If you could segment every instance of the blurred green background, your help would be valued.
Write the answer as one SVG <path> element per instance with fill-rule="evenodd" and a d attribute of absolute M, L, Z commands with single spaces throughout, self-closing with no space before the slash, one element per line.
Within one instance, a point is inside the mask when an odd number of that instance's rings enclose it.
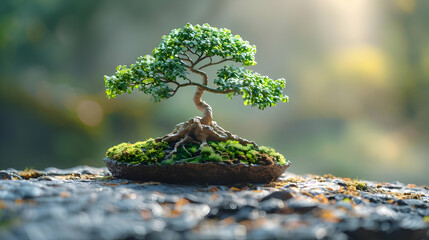
<path fill-rule="evenodd" d="M 176 124 L 199 114 L 192 102 L 193 89 L 186 89 L 172 98 L 160 103 L 151 103 L 148 97 L 139 92 L 109 100 L 105 97 L 103 75 L 113 75 L 116 65 L 133 63 L 137 56 L 148 54 L 157 46 L 162 36 L 188 23 L 198 24 L 207 23 L 216 27 L 226 27 L 258 47 L 257 64 L 251 69 L 274 78 L 284 77 L 288 80 L 286 92 L 291 101 L 263 111 L 244 106 L 240 98 L 230 101 L 223 95 L 206 93 L 203 98 L 213 107 L 215 120 L 226 129 L 260 144 L 274 147 L 293 163 L 290 171 L 296 173 L 332 174 L 354 178 L 382 181 L 395 181 L 428 184 L 429 154 L 429 1 L 400 0 L 324 1 L 259 1 L 255 0 L 217 1 L 117 1 L 1 0 L 0 5 L 0 63 L 1 145 L 0 169 L 33 167 L 39 169 L 52 166 L 63 168 L 82 164 L 103 167 L 103 157 L 107 148 L 121 142 L 133 142 L 163 135 L 171 131 Z"/>

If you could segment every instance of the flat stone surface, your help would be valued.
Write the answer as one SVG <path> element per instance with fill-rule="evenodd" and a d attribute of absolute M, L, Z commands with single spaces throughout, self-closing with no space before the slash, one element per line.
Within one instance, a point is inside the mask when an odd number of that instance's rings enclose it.
<path fill-rule="evenodd" d="M 49 168 L 43 171 L 36 171 L 24 173 L 14 169 L 0 171 L 0 239 L 10 240 L 43 239 L 242 239 L 429 239 L 429 187 L 398 183 L 380 183 L 369 181 L 362 181 L 366 186 L 347 178 L 340 178 L 329 175 L 322 176 L 310 175 L 300 176 L 286 172 L 275 182 L 266 184 L 214 185 L 188 185 L 162 184 L 158 182 L 140 182 L 113 178 L 106 168 L 96 168 L 81 166 L 70 169 Z"/>

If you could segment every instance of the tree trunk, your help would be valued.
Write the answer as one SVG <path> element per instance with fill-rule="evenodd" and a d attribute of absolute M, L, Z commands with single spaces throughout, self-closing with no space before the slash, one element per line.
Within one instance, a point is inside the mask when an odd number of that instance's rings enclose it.
<path fill-rule="evenodd" d="M 209 127 L 212 123 L 213 118 L 211 105 L 210 107 L 206 102 L 201 100 L 201 97 L 204 91 L 202 88 L 198 87 L 196 91 L 193 99 L 196 106 L 198 110 L 200 110 L 203 114 L 203 116 L 201 120 L 201 124 L 208 125 Z"/>
<path fill-rule="evenodd" d="M 246 140 L 231 133 L 218 126 L 216 122 L 213 119 L 212 110 L 211 106 L 201 99 L 203 94 L 206 90 L 202 87 L 198 86 L 194 95 L 193 100 L 198 110 L 200 110 L 203 114 L 203 118 L 196 117 L 177 125 L 173 132 L 155 139 L 156 142 L 164 141 L 170 143 L 174 143 L 174 149 L 166 156 L 166 160 L 172 157 L 177 152 L 179 148 L 184 146 L 184 144 L 190 142 L 195 143 L 199 143 L 201 148 L 208 145 L 208 141 L 221 141 L 234 140 L 244 145 L 251 144 L 257 149 L 259 149 L 255 142 Z M 208 78 L 205 72 L 193 68 L 195 62 L 191 67 L 187 68 L 191 71 L 203 77 L 202 85 L 207 86 L 208 82 Z"/>
<path fill-rule="evenodd" d="M 212 123 L 213 118 L 211 106 L 206 103 L 206 102 L 201 100 L 202 95 L 204 91 L 205 90 L 198 86 L 193 99 L 198 110 L 200 110 L 203 114 L 203 116 L 200 122 L 202 124 L 210 126 Z M 203 85 L 207 86 L 208 82 L 208 78 L 206 74 L 202 71 L 191 68 L 190 70 L 195 73 L 199 74 L 203 78 L 202 83 Z"/>

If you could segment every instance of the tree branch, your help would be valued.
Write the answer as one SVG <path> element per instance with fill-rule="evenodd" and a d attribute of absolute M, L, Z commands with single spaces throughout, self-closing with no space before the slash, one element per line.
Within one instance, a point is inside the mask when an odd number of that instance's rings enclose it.
<path fill-rule="evenodd" d="M 183 80 L 187 80 L 190 84 L 192 81 L 188 78 L 187 77 Z"/>
<path fill-rule="evenodd" d="M 192 61 L 191 60 L 179 57 L 179 60 L 184 61 L 186 61 L 192 64 Z"/>
<path fill-rule="evenodd" d="M 176 94 L 177 90 L 180 88 L 180 84 L 177 88 L 176 86 L 176 89 L 173 90 L 173 93 L 169 96 L 172 97 Z M 170 92 L 171 92 L 171 91 L 170 90 Z"/>
<path fill-rule="evenodd" d="M 202 66 L 203 67 L 197 68 L 200 70 L 206 67 L 222 63 L 227 61 L 234 60 L 232 59 L 223 59 L 223 60 L 213 63 L 211 60 L 210 63 L 207 64 Z"/>
<path fill-rule="evenodd" d="M 214 93 L 219 93 L 224 94 L 232 92 L 234 90 L 227 89 L 229 90 L 220 90 L 208 87 L 208 86 L 199 83 L 191 82 L 190 83 L 180 84 L 177 89 L 181 87 L 192 86 L 197 86 L 202 88 L 203 90 Z"/>
<path fill-rule="evenodd" d="M 202 56 L 197 59 L 192 65 L 192 67 L 196 66 L 197 64 L 206 59 L 210 57 L 211 56 L 205 55 L 203 58 Z"/>
<path fill-rule="evenodd" d="M 181 59 L 179 58 L 183 64 L 186 68 L 190 69 L 192 67 L 188 65 L 183 62 L 182 60 L 183 60 L 185 59 Z M 190 63 L 192 63 L 191 61 Z"/>
<path fill-rule="evenodd" d="M 179 54 L 182 55 L 186 57 L 186 61 L 188 61 L 192 63 L 192 59 L 188 56 L 190 55 L 185 54 L 187 53 L 185 52 Z M 181 59 L 183 58 L 178 57 Z M 185 60 L 184 58 L 183 60 Z"/>
<path fill-rule="evenodd" d="M 160 81 L 161 81 L 165 83 L 173 83 L 179 86 L 180 84 L 178 82 L 169 80 L 163 77 L 160 77 Z"/>
<path fill-rule="evenodd" d="M 208 78 L 205 72 L 201 71 L 197 69 L 194 69 L 193 67 L 188 70 L 193 71 L 191 72 L 196 73 L 203 77 L 203 85 L 206 86 L 207 86 L 208 82 Z"/>
<path fill-rule="evenodd" d="M 192 51 L 191 48 L 188 48 L 190 47 L 186 45 L 186 49 L 187 48 L 189 52 L 193 53 L 194 55 L 198 55 L 199 56 L 197 53 Z"/>

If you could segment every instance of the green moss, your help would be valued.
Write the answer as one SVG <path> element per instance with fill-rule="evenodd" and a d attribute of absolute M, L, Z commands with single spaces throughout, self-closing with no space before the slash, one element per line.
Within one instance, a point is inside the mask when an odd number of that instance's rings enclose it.
<path fill-rule="evenodd" d="M 213 153 L 209 155 L 208 158 L 209 162 L 222 162 L 222 158 L 221 155 L 214 153 Z"/>
<path fill-rule="evenodd" d="M 276 151 L 272 148 L 264 146 L 261 146 L 260 148 L 259 146 L 259 150 L 262 154 L 263 153 L 271 154 L 275 152 Z"/>
<path fill-rule="evenodd" d="M 355 180 L 352 182 L 346 184 L 349 186 L 354 186 L 357 190 L 364 191 L 367 187 L 367 183 L 358 181 L 359 180 Z"/>
<path fill-rule="evenodd" d="M 199 146 L 196 144 L 188 144 L 187 147 L 188 152 L 192 154 L 197 154 L 198 150 L 199 150 Z"/>
<path fill-rule="evenodd" d="M 214 154 L 214 152 L 213 148 L 212 148 L 209 146 L 205 146 L 201 148 L 201 153 L 203 156 L 206 155 Z"/>
<path fill-rule="evenodd" d="M 238 163 L 251 164 L 271 164 L 275 162 L 279 164 L 286 164 L 287 162 L 283 155 L 277 152 L 272 148 L 262 146 L 257 149 L 251 144 L 243 145 L 236 141 L 215 142 L 211 141 L 205 146 L 200 149 L 200 145 L 193 143 L 189 143 L 179 148 L 171 159 L 164 159 L 174 147 L 165 142 L 155 142 L 152 138 L 142 142 L 138 142 L 134 144 L 126 143 L 122 143 L 109 149 L 105 156 L 121 162 L 127 162 L 133 164 L 142 163 L 147 164 L 151 164 L 155 163 L 165 165 L 171 165 L 177 162 L 197 163 L 216 162 L 222 162 L 228 164 Z"/>
<path fill-rule="evenodd" d="M 163 161 L 162 164 L 165 165 L 170 165 L 174 164 L 175 161 L 172 159 L 167 159 Z"/>
<path fill-rule="evenodd" d="M 165 151 L 168 145 L 166 142 L 162 142 L 156 143 L 153 139 L 149 139 L 143 142 L 138 142 L 134 144 L 126 143 L 122 143 L 109 149 L 106 153 L 106 157 L 108 157 L 121 162 L 136 163 L 144 162 L 149 164 L 159 162 L 163 160 L 165 156 Z"/>
<path fill-rule="evenodd" d="M 356 183 L 356 189 L 359 190 L 363 191 L 367 188 L 367 184 L 363 182 L 360 182 Z"/>

